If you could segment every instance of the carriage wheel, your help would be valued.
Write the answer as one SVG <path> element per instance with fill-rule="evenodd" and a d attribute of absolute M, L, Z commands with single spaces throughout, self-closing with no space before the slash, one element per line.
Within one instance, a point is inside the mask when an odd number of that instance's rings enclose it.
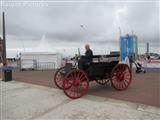
<path fill-rule="evenodd" d="M 106 75 L 104 79 L 100 80 L 96 80 L 97 83 L 101 85 L 105 85 L 106 84 L 110 81 L 109 76 L 109 74 L 107 72 Z"/>
<path fill-rule="evenodd" d="M 122 91 L 120 90 L 125 90 L 130 85 L 132 77 L 131 71 L 129 67 L 127 66 L 129 65 L 123 64 L 118 64 L 112 71 L 111 80 L 112 86 L 117 90 Z"/>
<path fill-rule="evenodd" d="M 81 97 L 85 94 L 86 94 L 87 91 L 89 86 L 89 81 L 87 76 L 86 73 L 85 74 L 82 70 L 78 69 L 75 69 L 71 71 L 65 76 L 63 86 L 64 92 L 68 97 L 72 99 L 76 99 Z"/>
<path fill-rule="evenodd" d="M 60 89 L 63 89 L 63 85 L 64 71 L 64 67 L 63 67 L 59 69 L 58 69 L 55 74 L 54 77 L 54 82 L 56 86 Z"/>

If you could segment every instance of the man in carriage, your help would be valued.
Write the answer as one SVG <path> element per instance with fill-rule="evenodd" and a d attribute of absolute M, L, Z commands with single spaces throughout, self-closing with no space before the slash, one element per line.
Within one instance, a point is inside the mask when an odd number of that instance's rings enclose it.
<path fill-rule="evenodd" d="M 78 67 L 83 70 L 88 68 L 87 67 L 87 65 L 88 67 L 91 62 L 92 62 L 93 54 L 92 50 L 90 48 L 89 44 L 86 44 L 85 47 L 86 53 L 85 51 L 85 56 L 81 56 L 80 60 L 78 62 Z"/>

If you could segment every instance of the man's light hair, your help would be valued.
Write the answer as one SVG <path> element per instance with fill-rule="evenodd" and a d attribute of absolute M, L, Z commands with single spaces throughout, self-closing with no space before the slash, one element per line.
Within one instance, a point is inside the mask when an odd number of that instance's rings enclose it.
<path fill-rule="evenodd" d="M 90 46 L 91 45 L 87 44 L 86 43 L 85 48 L 90 48 Z"/>

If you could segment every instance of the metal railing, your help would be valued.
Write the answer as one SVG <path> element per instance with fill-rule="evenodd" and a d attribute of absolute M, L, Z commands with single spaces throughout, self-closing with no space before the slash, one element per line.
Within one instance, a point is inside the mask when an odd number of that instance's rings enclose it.
<path fill-rule="evenodd" d="M 37 62 L 36 65 L 36 69 L 39 70 L 46 70 L 55 69 L 55 63 L 53 62 Z"/>
<path fill-rule="evenodd" d="M 38 62 L 35 60 L 31 60 L 27 61 L 26 59 L 26 61 L 24 60 L 22 61 L 21 61 L 19 66 L 21 70 L 29 69 L 34 70 L 48 70 L 55 69 L 55 63 L 53 62 Z"/>

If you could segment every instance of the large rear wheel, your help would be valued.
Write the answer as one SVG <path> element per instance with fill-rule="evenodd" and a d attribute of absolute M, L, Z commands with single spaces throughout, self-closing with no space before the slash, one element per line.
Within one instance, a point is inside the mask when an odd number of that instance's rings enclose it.
<path fill-rule="evenodd" d="M 112 85 L 115 89 L 120 91 L 124 90 L 128 88 L 131 82 L 132 78 L 132 74 L 130 68 L 129 69 L 128 65 L 124 64 L 119 64 L 116 66 L 115 67 L 112 71 L 111 77 L 111 81 Z"/>

